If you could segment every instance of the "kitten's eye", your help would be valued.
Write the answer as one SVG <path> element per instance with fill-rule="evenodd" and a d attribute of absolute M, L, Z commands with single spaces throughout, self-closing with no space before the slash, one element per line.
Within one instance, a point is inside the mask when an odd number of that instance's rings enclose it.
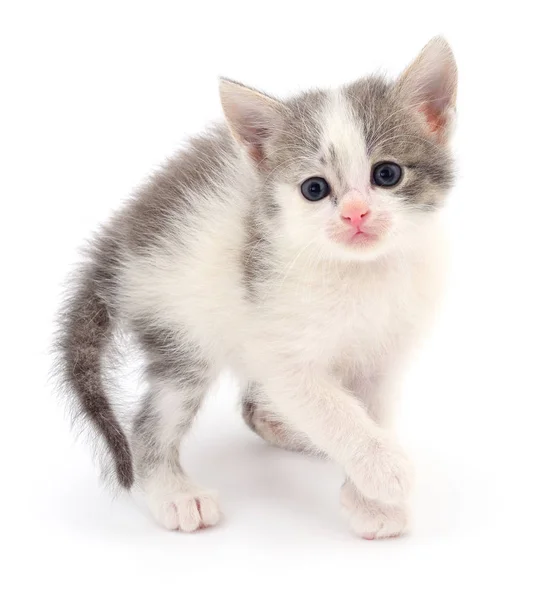
<path fill-rule="evenodd" d="M 301 193 L 308 201 L 319 201 L 329 195 L 330 189 L 328 182 L 324 178 L 318 177 L 312 177 L 303 182 L 301 186 Z"/>
<path fill-rule="evenodd" d="M 396 185 L 401 180 L 402 174 L 402 169 L 398 164 L 389 162 L 378 163 L 373 169 L 372 174 L 372 184 L 382 187 L 391 187 Z"/>

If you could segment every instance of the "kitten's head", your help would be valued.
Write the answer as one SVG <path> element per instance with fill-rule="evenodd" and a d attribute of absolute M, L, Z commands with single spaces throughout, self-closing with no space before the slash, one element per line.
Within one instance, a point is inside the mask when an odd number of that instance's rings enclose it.
<path fill-rule="evenodd" d="M 357 259 L 372 259 L 412 238 L 441 204 L 452 182 L 452 161 L 448 144 L 455 110 L 457 71 L 453 55 L 446 41 L 436 37 L 423 50 L 418 57 L 394 83 L 376 77 L 366 78 L 332 91 L 312 91 L 283 102 L 231 81 L 221 80 L 221 100 L 230 129 L 247 154 L 262 182 L 262 195 L 255 206 L 262 221 L 299 246 L 313 247 L 322 253 Z"/>

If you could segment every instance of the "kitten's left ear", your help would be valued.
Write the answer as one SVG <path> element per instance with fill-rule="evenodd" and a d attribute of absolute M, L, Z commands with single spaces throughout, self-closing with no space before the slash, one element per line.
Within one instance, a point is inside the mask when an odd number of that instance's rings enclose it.
<path fill-rule="evenodd" d="M 233 81 L 222 78 L 220 82 L 220 96 L 223 109 L 229 127 L 235 139 L 244 147 L 248 154 L 257 165 L 264 159 L 266 145 L 274 132 L 280 129 L 284 111 L 284 105 L 279 101 L 255 90 Z"/>
<path fill-rule="evenodd" d="M 427 128 L 441 142 L 447 141 L 451 133 L 452 125 L 455 113 L 457 89 L 457 68 L 453 53 L 447 41 L 441 37 L 435 37 L 425 46 L 417 58 L 403 73 L 397 82 L 398 90 L 404 100 L 409 106 L 417 109 L 424 117 Z"/>

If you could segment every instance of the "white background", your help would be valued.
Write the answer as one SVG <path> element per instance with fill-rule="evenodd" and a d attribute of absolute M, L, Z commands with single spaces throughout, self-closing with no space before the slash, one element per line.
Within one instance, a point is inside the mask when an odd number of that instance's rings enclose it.
<path fill-rule="evenodd" d="M 405 594 L 425 598 L 547 597 L 546 579 L 548 418 L 546 381 L 548 218 L 545 79 L 547 47 L 540 3 L 470 2 L 257 2 L 227 2 L 201 2 L 2 2 L 0 11 L 0 193 L 2 317 L 1 532 L 3 553 L 0 592 L 3 598 L 211 598 L 235 595 L 241 598 L 400 598 Z M 453 249 L 453 262 L 445 309 L 433 336 L 418 356 L 406 382 L 400 425 L 401 437 L 418 466 L 414 528 L 406 538 L 372 543 L 353 537 L 338 511 L 339 469 L 315 460 L 269 448 L 244 429 L 239 418 L 236 390 L 226 381 L 213 396 L 184 447 L 187 467 L 201 482 L 219 489 L 225 518 L 220 527 L 192 535 L 164 532 L 154 524 L 139 503 L 124 495 L 115 499 L 99 485 L 87 446 L 76 441 L 47 380 L 50 360 L 47 353 L 61 284 L 82 242 L 146 174 L 190 134 L 220 115 L 216 77 L 222 74 L 281 95 L 313 85 L 334 85 L 382 68 L 395 75 L 438 32 L 448 36 L 460 67 L 459 128 L 455 141 L 460 175 L 447 212 Z"/>

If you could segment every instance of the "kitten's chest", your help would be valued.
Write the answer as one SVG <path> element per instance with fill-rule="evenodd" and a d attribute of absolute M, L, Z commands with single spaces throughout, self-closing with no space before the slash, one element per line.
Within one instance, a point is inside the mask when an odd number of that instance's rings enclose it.
<path fill-rule="evenodd" d="M 383 271 L 364 268 L 339 272 L 319 272 L 317 277 L 305 277 L 294 279 L 285 299 L 281 304 L 284 319 L 302 353 L 309 354 L 311 359 L 321 358 L 332 360 L 333 356 L 347 356 L 351 360 L 367 360 L 370 355 L 377 355 L 395 345 L 411 326 L 420 292 L 409 269 L 387 269 Z"/>
<path fill-rule="evenodd" d="M 371 352 L 378 353 L 380 347 L 392 344 L 405 328 L 409 320 L 409 310 L 413 302 L 414 290 L 407 276 L 399 278 L 385 275 L 377 278 L 367 278 L 361 281 L 357 278 L 338 289 L 326 304 L 326 322 L 334 325 L 326 336 L 326 343 L 339 353 L 360 354 Z"/>
<path fill-rule="evenodd" d="M 387 265 L 381 268 L 377 265 L 331 272 L 318 272 L 318 277 L 294 278 L 285 300 L 279 300 L 287 329 L 280 327 L 298 345 L 300 353 L 311 360 L 333 361 L 339 359 L 361 364 L 375 362 L 381 357 L 403 347 L 424 325 L 438 297 L 438 287 L 430 265 L 425 260 Z"/>

